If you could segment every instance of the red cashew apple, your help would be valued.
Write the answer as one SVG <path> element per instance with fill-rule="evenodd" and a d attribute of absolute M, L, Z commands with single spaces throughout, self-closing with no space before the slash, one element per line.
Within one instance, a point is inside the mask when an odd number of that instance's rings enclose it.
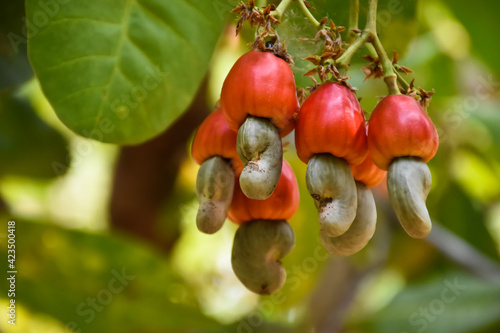
<path fill-rule="evenodd" d="M 228 218 L 240 225 L 235 235 L 231 258 L 233 270 L 241 282 L 250 290 L 259 294 L 269 294 L 281 288 L 285 282 L 286 270 L 281 266 L 280 259 L 288 254 L 294 246 L 295 240 L 293 231 L 287 220 L 293 216 L 297 210 L 299 203 L 299 194 L 296 178 L 289 164 L 283 160 L 282 172 L 276 189 L 268 199 L 262 200 L 255 200 L 247 198 L 240 189 L 236 186 Z"/>
<path fill-rule="evenodd" d="M 422 238 L 428 235 L 432 227 L 430 217 L 425 204 L 426 199 L 431 187 L 431 175 L 427 163 L 436 154 L 438 147 L 438 134 L 431 120 L 425 111 L 413 97 L 404 95 L 390 95 L 381 100 L 374 109 L 369 122 L 368 143 L 370 154 L 375 164 L 380 168 L 388 171 L 387 183 L 390 201 L 402 226 L 409 235 L 415 238 Z"/>
<path fill-rule="evenodd" d="M 390 164 L 395 158 L 411 156 L 420 158 L 426 163 L 436 154 L 439 142 L 436 129 L 427 113 L 413 97 L 404 95 L 389 95 L 380 101 L 373 111 L 369 121 L 368 144 L 370 155 L 374 163 L 381 169 L 388 170 Z"/>
<path fill-rule="evenodd" d="M 233 195 L 235 176 L 238 176 L 243 168 L 236 151 L 236 133 L 230 129 L 225 119 L 223 112 L 220 109 L 215 111 L 205 119 L 197 131 L 192 146 L 192 154 L 195 161 L 201 166 L 198 172 L 196 186 L 197 194 L 200 205 L 196 219 L 198 229 L 204 233 L 211 234 L 219 230 L 222 226 L 226 218 Z"/>
<path fill-rule="evenodd" d="M 283 159 L 283 166 L 281 175 L 277 187 L 271 196 L 265 200 L 256 200 L 247 198 L 239 187 L 235 186 L 233 198 L 228 215 L 228 218 L 235 223 L 240 225 L 246 222 L 259 219 L 272 220 L 289 220 L 297 211 L 299 203 L 299 194 L 297 182 L 295 175 L 290 165 Z"/>
<path fill-rule="evenodd" d="M 249 116 L 269 119 L 278 129 L 282 138 L 291 132 L 295 126 L 294 114 L 298 112 L 299 107 L 293 73 L 289 65 L 282 59 L 268 52 L 253 50 L 240 57 L 232 67 L 223 84 L 221 95 L 221 105 L 227 118 L 228 124 L 236 132 Z"/>
<path fill-rule="evenodd" d="M 202 165 L 205 161 L 214 156 L 219 156 L 229 161 L 235 173 L 236 177 L 238 177 L 244 167 L 239 158 L 236 149 L 236 143 L 237 133 L 230 128 L 221 109 L 218 109 L 209 115 L 199 127 L 194 138 L 192 146 L 192 154 L 193 158 L 197 164 Z"/>
<path fill-rule="evenodd" d="M 298 156 L 303 162 L 308 164 L 306 176 L 307 187 L 317 206 L 322 234 L 329 237 L 336 237 L 346 232 L 355 218 L 357 206 L 357 197 L 356 186 L 349 165 L 357 165 L 363 162 L 367 154 L 366 132 L 364 116 L 360 105 L 354 93 L 345 86 L 329 82 L 322 85 L 310 95 L 301 107 L 298 118 L 295 136 L 295 142 Z"/>
<path fill-rule="evenodd" d="M 281 138 L 291 132 L 295 126 L 295 116 L 298 111 L 299 107 L 293 73 L 287 62 L 271 53 L 254 50 L 245 54 L 238 59 L 228 74 L 223 85 L 221 95 L 221 105 L 230 127 L 238 131 L 237 150 L 241 160 L 246 165 L 238 179 L 242 190 L 249 198 L 262 200 L 268 198 L 272 193 L 277 185 L 280 175 L 282 163 L 282 147 Z"/>

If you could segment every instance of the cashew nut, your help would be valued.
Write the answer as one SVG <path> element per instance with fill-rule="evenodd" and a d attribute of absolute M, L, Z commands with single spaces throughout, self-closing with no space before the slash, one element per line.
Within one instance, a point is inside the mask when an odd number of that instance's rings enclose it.
<path fill-rule="evenodd" d="M 321 233 L 321 241 L 326 250 L 333 255 L 342 256 L 346 256 L 354 254 L 364 248 L 372 237 L 375 231 L 377 217 L 377 213 L 374 198 L 372 192 L 363 184 L 359 182 L 356 182 L 357 192 L 357 210 L 355 219 L 349 229 L 343 234 L 337 237 L 329 237 Z"/>
<path fill-rule="evenodd" d="M 423 238 L 427 236 L 432 229 L 431 220 L 425 202 L 431 187 L 431 176 L 430 171 L 427 165 L 422 159 L 414 157 L 401 157 L 394 160 L 389 167 L 388 172 L 388 178 L 387 182 L 390 201 L 395 212 L 401 224 L 407 233 L 414 238 Z"/>
<path fill-rule="evenodd" d="M 319 214 L 319 221 L 322 232 L 325 236 L 336 237 L 341 235 L 346 232 L 351 225 L 356 215 L 357 203 L 356 185 L 350 169 L 347 163 L 342 159 L 329 154 L 316 154 L 309 160 L 306 175 L 306 181 L 307 187 L 316 204 Z"/>
<path fill-rule="evenodd" d="M 281 264 L 280 259 L 288 254 L 293 249 L 295 242 L 294 232 L 286 220 L 254 220 L 242 224 L 236 232 L 234 240 L 231 259 L 233 270 L 240 281 L 250 290 L 256 293 L 264 295 L 273 293 L 279 289 L 284 285 L 286 277 L 286 272 Z"/>
<path fill-rule="evenodd" d="M 196 219 L 197 226 L 200 231 L 208 234 L 212 234 L 218 231 L 222 226 L 228 213 L 233 194 L 235 178 L 234 172 L 229 163 L 220 156 L 214 156 L 203 163 L 198 172 L 196 184 L 196 190 L 198 199 L 200 204 Z"/>
<path fill-rule="evenodd" d="M 266 199 L 272 194 L 278 183 L 281 174 L 282 162 L 282 144 L 279 131 L 268 119 L 249 116 L 239 129 L 237 137 L 237 151 L 239 156 L 245 167 L 240 176 L 240 186 L 243 192 L 248 198 L 260 200 Z"/>

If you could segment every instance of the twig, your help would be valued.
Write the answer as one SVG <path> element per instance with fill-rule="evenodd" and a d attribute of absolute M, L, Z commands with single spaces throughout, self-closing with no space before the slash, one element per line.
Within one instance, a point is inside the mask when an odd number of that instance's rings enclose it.
<path fill-rule="evenodd" d="M 304 0 L 297 0 L 298 3 L 301 9 L 309 21 L 317 28 L 319 28 L 321 24 L 315 18 L 311 13 L 304 2 Z"/>
<path fill-rule="evenodd" d="M 358 34 L 354 31 L 358 29 L 359 15 L 359 0 L 350 0 L 350 12 L 349 16 L 348 37 L 348 44 L 352 44 L 355 40 Z"/>
<path fill-rule="evenodd" d="M 494 281 L 500 281 L 500 265 L 485 256 L 472 246 L 461 238 L 456 235 L 440 224 L 433 221 L 433 227 L 431 232 L 425 240 L 431 244 L 449 258 L 479 277 Z"/>

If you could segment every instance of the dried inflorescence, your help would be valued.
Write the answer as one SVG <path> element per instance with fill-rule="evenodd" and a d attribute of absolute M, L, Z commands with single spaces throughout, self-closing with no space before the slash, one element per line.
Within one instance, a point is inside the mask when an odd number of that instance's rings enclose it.
<path fill-rule="evenodd" d="M 240 15 L 237 25 L 236 30 L 236 35 L 238 35 L 242 28 L 244 22 L 248 21 L 251 27 L 257 26 L 257 28 L 263 27 L 267 32 L 274 32 L 273 25 L 281 23 L 270 13 L 277 8 L 273 5 L 268 5 L 262 10 L 257 7 L 254 0 L 248 0 L 250 1 L 246 4 L 242 2 L 234 9 L 230 12 Z"/>

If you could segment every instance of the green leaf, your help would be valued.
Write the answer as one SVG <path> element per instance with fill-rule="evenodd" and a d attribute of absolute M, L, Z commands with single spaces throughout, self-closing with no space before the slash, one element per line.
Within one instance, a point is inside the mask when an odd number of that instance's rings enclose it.
<path fill-rule="evenodd" d="M 166 258 L 131 239 L 66 230 L 55 226 L 41 223 L 23 222 L 16 220 L 16 263 L 18 267 L 16 301 L 34 311 L 52 316 L 61 322 L 82 332 L 182 332 L 189 330 L 222 328 L 219 324 L 203 315 L 198 308 L 196 296 L 170 266 Z M 6 258 L 6 246 L 2 246 L 1 254 Z"/>
<path fill-rule="evenodd" d="M 230 8 L 229 0 L 215 2 L 187 0 L 123 0 L 82 0 L 42 2 L 37 0 L 27 0 L 26 5 L 27 17 L 32 33 L 28 41 L 29 57 L 44 93 L 59 117 L 67 126 L 78 134 L 88 137 L 102 137 L 101 141 L 125 144 L 135 144 L 146 140 L 162 132 L 187 108 L 207 70 L 212 53 L 224 23 L 224 16 Z"/>
<path fill-rule="evenodd" d="M 57 161 L 63 162 L 69 164 L 69 153 L 66 148 L 67 143 L 61 135 L 55 130 L 43 122 L 32 109 L 27 100 L 21 97 L 15 96 L 8 92 L 2 92 L 0 95 L 0 162 L 0 175 L 12 175 L 41 178 L 51 178 L 59 175 L 64 172 L 66 168 L 55 170 L 53 165 Z"/>
<path fill-rule="evenodd" d="M 439 277 L 417 286 L 410 286 L 406 288 L 396 296 L 392 303 L 366 320 L 361 325 L 363 332 L 376 332 L 393 333 L 416 332 L 465 333 L 476 332 L 482 328 L 498 328 L 500 324 L 500 287 L 498 283 L 488 282 L 460 273 L 455 273 Z"/>

